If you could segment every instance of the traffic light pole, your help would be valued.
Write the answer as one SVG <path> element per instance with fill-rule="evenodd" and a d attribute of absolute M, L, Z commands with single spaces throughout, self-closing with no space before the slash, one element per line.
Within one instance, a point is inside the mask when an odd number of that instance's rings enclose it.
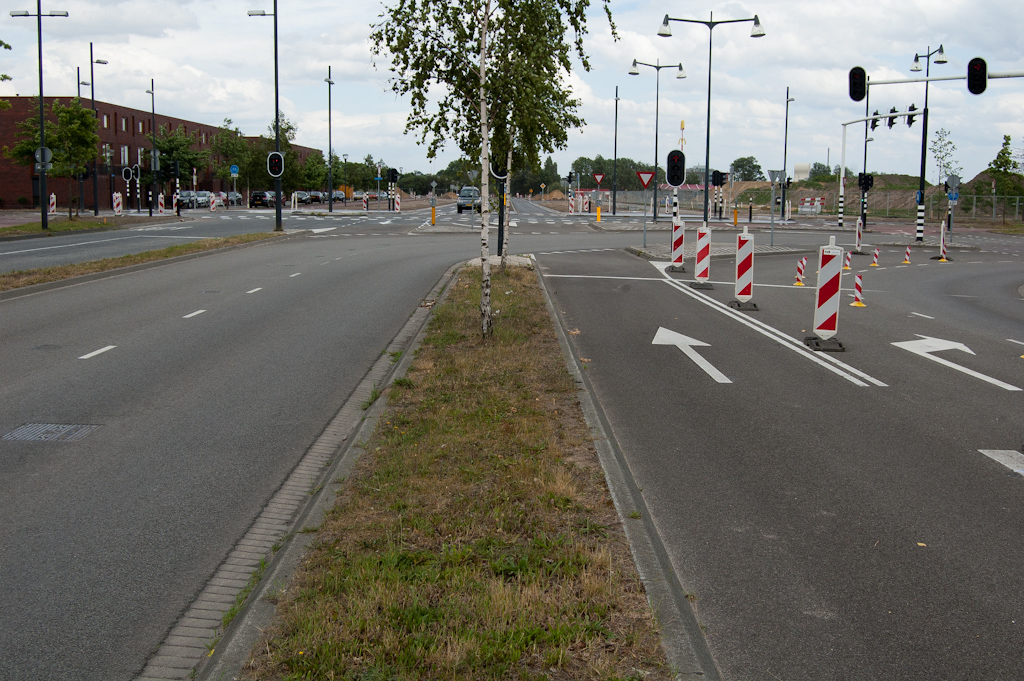
<path fill-rule="evenodd" d="M 842 123 L 841 159 L 839 179 L 839 204 L 838 229 L 843 229 L 844 217 L 845 181 L 845 171 L 846 167 L 845 163 L 847 130 L 847 126 L 857 123 L 888 118 L 904 117 L 910 115 L 916 115 L 920 112 L 916 111 L 894 112 L 888 112 L 885 114 L 874 115 L 868 116 L 848 122 Z"/>

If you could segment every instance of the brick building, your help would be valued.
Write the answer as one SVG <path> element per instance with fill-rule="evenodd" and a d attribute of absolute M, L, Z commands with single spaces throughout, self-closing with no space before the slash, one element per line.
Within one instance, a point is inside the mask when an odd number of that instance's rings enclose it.
<path fill-rule="evenodd" d="M 148 166 L 148 151 L 152 146 L 147 136 L 152 132 L 153 117 L 150 111 L 138 110 L 96 100 L 99 146 L 97 151 L 98 177 L 86 180 L 83 184 L 84 207 L 91 211 L 93 207 L 93 182 L 97 180 L 100 209 L 111 208 L 111 194 L 115 191 L 125 192 L 125 182 L 121 176 L 121 167 L 137 164 Z M 20 165 L 0 154 L 0 207 L 12 208 L 38 206 L 39 176 L 32 166 Z M 0 147 L 12 147 L 16 142 L 17 123 L 29 119 L 38 120 L 38 97 L 8 97 L 11 109 L 0 110 Z M 197 149 L 208 150 L 219 127 L 163 115 L 157 112 L 155 116 L 156 131 L 163 127 L 170 131 L 182 126 L 186 133 L 195 133 Z M 197 190 L 226 191 L 231 189 L 230 183 L 213 177 L 213 168 L 197 168 Z M 58 206 L 66 206 L 69 199 L 69 180 L 47 174 L 47 192 L 56 194 Z M 72 97 L 45 97 L 44 112 L 50 118 L 54 99 L 66 104 Z M 292 144 L 301 163 L 316 150 Z M 191 169 L 181 168 L 182 187 L 191 187 Z M 90 100 L 82 98 L 82 107 L 90 108 Z"/>

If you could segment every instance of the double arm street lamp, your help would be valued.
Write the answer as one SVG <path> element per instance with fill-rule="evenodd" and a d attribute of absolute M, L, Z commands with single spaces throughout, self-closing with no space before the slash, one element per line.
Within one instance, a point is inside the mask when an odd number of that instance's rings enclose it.
<path fill-rule="evenodd" d="M 764 37 L 765 33 L 756 14 L 753 18 L 719 21 L 713 21 L 713 11 L 708 21 L 674 18 L 665 15 L 662 26 L 658 29 L 658 35 L 664 37 L 671 37 L 670 21 L 701 24 L 706 26 L 709 30 L 708 104 L 707 111 L 707 129 L 704 186 L 705 190 L 703 219 L 706 227 L 708 221 L 709 213 L 709 163 L 711 104 L 711 87 L 712 43 L 713 30 L 717 25 L 730 23 L 753 22 L 753 27 L 750 36 L 754 38 Z"/>
<path fill-rule="evenodd" d="M 91 107 L 93 111 L 94 117 L 98 118 L 98 114 L 95 103 L 95 88 L 94 65 L 97 64 L 105 65 L 109 63 L 102 59 L 94 59 L 93 54 L 93 43 L 90 41 L 90 85 Z M 98 189 L 98 169 L 95 159 L 93 162 L 93 172 L 94 216 L 99 216 Z"/>
<path fill-rule="evenodd" d="M 268 15 L 264 10 L 248 10 L 248 16 L 272 16 L 274 20 L 274 65 L 275 87 L 275 117 L 274 121 L 275 139 L 275 152 L 281 152 L 280 139 L 279 85 L 278 62 L 278 43 L 277 0 L 273 0 L 273 13 Z M 282 188 L 281 177 L 277 176 L 275 180 L 275 206 L 276 214 L 275 231 L 283 231 L 282 216 Z"/>
<path fill-rule="evenodd" d="M 655 128 L 655 156 L 654 173 L 653 216 L 652 221 L 656 223 L 657 219 L 658 197 L 657 199 L 658 179 L 657 175 L 658 161 L 658 122 L 660 79 L 660 70 L 664 68 L 677 68 L 678 72 L 676 76 L 677 80 L 687 77 L 681 63 L 673 64 L 660 65 L 660 60 L 656 60 L 656 64 L 652 64 L 639 62 L 634 58 L 629 74 L 634 76 L 639 74 L 638 66 L 642 65 L 652 68 L 656 70 L 656 105 Z"/>
<path fill-rule="evenodd" d="M 928 102 L 928 80 L 925 80 L 925 101 L 922 113 L 922 131 L 921 160 L 917 212 L 916 235 L 916 241 L 923 241 L 924 229 L 924 201 L 928 119 L 929 115 Z M 947 64 L 942 44 L 934 52 L 928 48 L 924 54 L 915 54 L 913 65 L 910 71 L 915 72 L 921 72 L 920 59 L 924 58 L 926 62 L 925 71 L 927 79 L 930 74 L 930 65 L 934 55 L 936 64 Z"/>
<path fill-rule="evenodd" d="M 145 92 L 151 95 L 151 151 L 150 166 L 151 178 L 149 208 L 149 215 L 153 216 L 153 202 L 156 197 L 156 173 L 158 169 L 158 164 L 155 143 L 156 136 L 155 121 L 155 88 L 154 79 L 151 79 L 151 88 Z M 215 200 L 211 198 L 211 201 Z"/>
<path fill-rule="evenodd" d="M 333 197 L 334 193 L 333 184 L 333 153 L 331 133 L 331 87 L 334 83 L 331 79 L 331 68 L 329 64 L 328 69 L 328 76 L 324 79 L 328 86 L 328 128 L 329 132 L 328 155 L 328 178 L 329 200 L 329 212 L 333 212 Z"/>
<path fill-rule="evenodd" d="M 39 77 L 39 149 L 45 149 L 45 131 L 43 75 L 42 28 L 42 20 L 43 16 L 56 17 L 68 17 L 68 13 L 64 11 L 57 11 L 51 10 L 46 16 L 41 12 L 41 0 L 37 0 L 37 14 L 31 14 L 27 11 L 10 11 L 10 17 L 37 17 L 38 53 Z M 46 164 L 49 160 L 43 151 L 37 160 L 40 164 L 39 177 L 39 189 L 41 220 L 41 229 L 48 230 L 48 205 L 46 175 Z"/>

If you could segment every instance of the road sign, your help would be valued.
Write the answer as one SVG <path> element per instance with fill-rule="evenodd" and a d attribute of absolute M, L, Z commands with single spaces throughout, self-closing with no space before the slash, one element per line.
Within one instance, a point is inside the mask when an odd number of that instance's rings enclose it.
<path fill-rule="evenodd" d="M 637 171 L 637 175 L 641 182 L 644 189 L 648 188 L 655 174 L 654 172 L 648 171 Z"/>
<path fill-rule="evenodd" d="M 919 336 L 920 340 L 897 342 L 891 344 L 948 367 L 964 373 L 1009 391 L 1020 391 L 1021 388 L 1008 384 L 931 354 L 937 352 L 948 350 L 958 350 L 972 355 L 976 354 L 962 343 L 915 334 Z"/>
<path fill-rule="evenodd" d="M 433 188 L 431 189 L 436 188 L 437 184 L 438 184 L 437 182 L 432 180 L 430 184 L 430 186 Z"/>
<path fill-rule="evenodd" d="M 34 167 L 36 171 L 47 170 L 52 169 L 52 163 L 36 163 Z"/>
<path fill-rule="evenodd" d="M 229 169 L 232 178 L 237 178 L 239 173 L 239 166 L 237 165 L 231 165 Z"/>
<path fill-rule="evenodd" d="M 769 170 L 768 173 L 770 181 L 772 184 L 779 183 L 782 179 L 784 174 L 784 170 Z"/>
<path fill-rule="evenodd" d="M 662 345 L 675 345 L 702 370 L 721 384 L 733 382 L 697 352 L 695 347 L 710 347 L 709 344 L 673 331 L 660 327 L 651 344 Z"/>
<path fill-rule="evenodd" d="M 42 163 L 48 163 L 52 161 L 52 152 L 49 148 L 43 147 L 39 147 L 35 152 L 35 158 L 37 162 Z"/>
<path fill-rule="evenodd" d="M 602 173 L 594 173 L 593 176 L 597 184 L 600 185 L 606 174 Z"/>
<path fill-rule="evenodd" d="M 543 189 L 547 186 L 546 185 L 545 183 L 541 183 L 540 186 L 541 189 Z"/>

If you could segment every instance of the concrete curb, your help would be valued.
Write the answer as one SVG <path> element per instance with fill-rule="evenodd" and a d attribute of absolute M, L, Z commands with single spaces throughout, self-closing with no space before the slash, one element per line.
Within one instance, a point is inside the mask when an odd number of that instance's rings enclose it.
<path fill-rule="evenodd" d="M 94 273 L 87 274 L 51 282 L 2 291 L 0 291 L 0 301 L 17 298 L 56 289 L 88 283 L 94 281 L 200 258 L 220 254 L 226 252 L 255 246 L 273 244 L 305 235 L 306 230 L 296 233 L 283 235 L 274 239 L 266 239 L 193 253 Z"/>
<path fill-rule="evenodd" d="M 641 492 L 615 439 L 604 414 L 593 395 L 593 388 L 572 351 L 566 331 L 556 311 L 538 265 L 535 269 L 569 371 L 578 385 L 578 397 L 599 457 L 611 495 L 628 540 L 633 557 L 661 631 L 661 640 L 675 678 L 721 681 L 721 676 L 705 639 L 695 612 L 686 597 L 687 592 L 674 571 L 666 549 L 656 529 Z M 640 518 L 633 518 L 638 511 Z"/>
<path fill-rule="evenodd" d="M 286 588 L 316 536 L 304 530 L 319 527 L 363 450 L 361 445 L 371 435 L 387 405 L 387 399 L 378 399 L 364 412 L 361 407 L 376 389 L 383 398 L 387 386 L 393 379 L 404 375 L 412 361 L 413 352 L 421 342 L 433 307 L 446 296 L 454 274 L 463 264 L 457 264 L 448 269 L 360 383 L 270 502 L 206 587 L 211 590 L 223 569 L 232 569 L 234 553 L 250 544 L 249 534 L 262 531 L 265 540 L 275 538 L 281 548 L 274 553 L 264 548 L 263 559 L 271 556 L 261 579 L 246 599 L 239 612 L 210 653 L 203 646 L 187 668 L 171 668 L 164 660 L 181 654 L 182 647 L 173 630 L 137 680 L 196 678 L 207 681 L 237 679 L 249 661 L 251 653 L 262 632 L 272 621 L 276 608 L 267 597 Z M 294 510 L 290 523 L 263 516 L 281 509 L 281 502 L 294 497 L 296 475 L 306 475 L 306 501 Z M 391 364 L 390 353 L 403 352 L 398 364 Z M 268 520 L 277 524 L 269 538 L 266 534 Z M 216 631 L 210 631 L 206 640 L 214 644 Z M 175 628 L 181 627 L 185 621 L 180 619 Z M 316 476 L 307 475 L 318 467 Z M 202 595 L 192 607 L 197 608 Z M 169 676 L 171 671 L 180 675 Z"/>

